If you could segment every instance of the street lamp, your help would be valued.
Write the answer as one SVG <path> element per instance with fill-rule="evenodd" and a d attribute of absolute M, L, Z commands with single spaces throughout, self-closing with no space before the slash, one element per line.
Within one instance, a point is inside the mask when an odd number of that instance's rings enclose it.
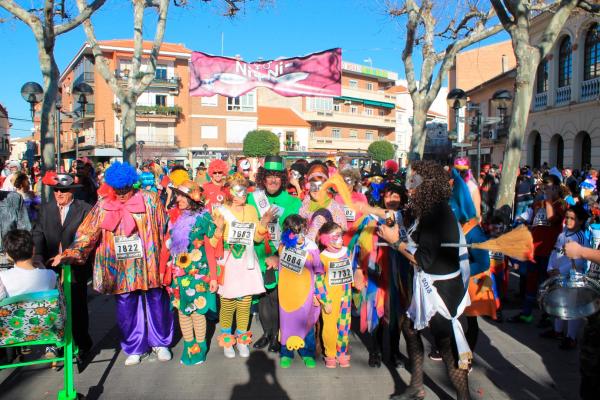
<path fill-rule="evenodd" d="M 93 96 L 94 92 L 91 86 L 85 82 L 81 82 L 74 86 L 72 92 L 74 96 L 78 96 L 77 103 L 79 103 L 81 107 L 82 113 L 82 119 L 86 118 L 85 117 L 86 106 L 88 102 L 87 96 Z"/>
<path fill-rule="evenodd" d="M 511 92 L 505 89 L 500 89 L 493 94 L 491 102 L 493 107 L 494 106 L 497 108 L 499 112 L 500 121 L 500 125 L 503 126 L 505 122 L 506 111 L 510 106 L 512 102 L 513 98 Z"/>
<path fill-rule="evenodd" d="M 42 86 L 35 82 L 27 82 L 22 86 L 21 91 L 21 95 L 24 100 L 30 104 L 30 109 L 32 122 L 34 121 L 35 111 L 35 105 L 42 101 L 44 92 Z"/>
<path fill-rule="evenodd" d="M 448 107 L 453 109 L 455 113 L 455 128 L 456 136 L 461 146 L 461 155 L 463 155 L 464 148 L 462 146 L 463 138 L 460 138 L 458 133 L 459 131 L 459 123 L 460 121 L 459 110 L 465 106 L 467 102 L 467 95 L 465 91 L 459 88 L 455 88 L 450 91 L 447 96 L 447 101 Z"/>
<path fill-rule="evenodd" d="M 141 159 L 141 163 L 143 164 L 143 148 L 145 144 L 145 141 L 141 140 L 137 142 L 137 147 L 139 150 L 138 159 Z"/>

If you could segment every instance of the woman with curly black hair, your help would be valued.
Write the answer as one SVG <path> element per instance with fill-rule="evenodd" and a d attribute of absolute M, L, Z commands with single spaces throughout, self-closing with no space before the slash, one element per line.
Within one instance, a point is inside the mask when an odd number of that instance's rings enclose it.
<path fill-rule="evenodd" d="M 450 379 L 457 392 L 457 399 L 469 399 L 467 372 L 471 354 L 458 319 L 469 302 L 465 286 L 469 276 L 467 256 L 466 263 L 462 262 L 463 254 L 466 250 L 442 246 L 447 243 L 463 243 L 464 239 L 457 221 L 448 203 L 451 193 L 448 175 L 442 166 L 430 161 L 420 161 L 414 163 L 406 184 L 410 199 L 410 206 L 417 219 L 408 232 L 408 242 L 402 242 L 399 237 L 398 230 L 384 225 L 379 228 L 379 234 L 412 263 L 415 270 L 412 301 L 408 311 L 411 320 L 406 319 L 401 328 L 406 338 L 412 373 L 410 385 L 402 395 L 394 396 L 393 399 L 423 399 L 425 395 L 423 384 L 423 369 L 424 351 L 419 331 L 429 325 L 437 347 L 440 351 L 445 362 Z"/>

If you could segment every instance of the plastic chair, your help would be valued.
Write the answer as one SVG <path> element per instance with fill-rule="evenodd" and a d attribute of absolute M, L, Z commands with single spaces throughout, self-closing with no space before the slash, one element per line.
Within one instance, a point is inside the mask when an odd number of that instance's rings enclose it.
<path fill-rule="evenodd" d="M 16 368 L 32 365 L 63 361 L 64 388 L 57 393 L 57 400 L 70 400 L 77 399 L 77 395 L 74 385 L 74 370 L 73 366 L 74 348 L 72 335 L 71 292 L 71 265 L 63 265 L 63 291 L 64 297 L 58 289 L 43 292 L 39 292 L 10 297 L 0 301 L 0 348 L 39 345 L 52 345 L 63 348 L 63 356 L 0 365 L 0 369 Z M 19 328 L 27 317 L 30 322 L 32 318 L 44 319 L 44 324 L 49 329 L 43 330 L 38 327 L 26 327 L 19 333 Z"/>

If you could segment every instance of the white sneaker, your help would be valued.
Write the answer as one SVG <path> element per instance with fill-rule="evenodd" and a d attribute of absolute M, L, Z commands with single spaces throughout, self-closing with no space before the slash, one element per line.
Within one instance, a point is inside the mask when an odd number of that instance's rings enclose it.
<path fill-rule="evenodd" d="M 235 351 L 232 346 L 228 346 L 230 347 L 224 347 L 224 354 L 226 358 L 231 358 L 229 359 L 235 358 Z"/>
<path fill-rule="evenodd" d="M 170 361 L 172 359 L 172 355 L 170 351 L 167 347 L 153 347 L 152 351 L 153 350 L 157 356 L 158 360 L 162 362 Z"/>
<path fill-rule="evenodd" d="M 244 344 L 237 344 L 236 347 L 239 353 L 240 357 L 244 358 L 248 358 L 250 354 L 250 351 L 248 345 Z"/>
<path fill-rule="evenodd" d="M 140 364 L 141 360 L 141 355 L 133 354 L 135 355 L 129 355 L 125 361 L 125 365 L 127 366 L 131 366 Z"/>

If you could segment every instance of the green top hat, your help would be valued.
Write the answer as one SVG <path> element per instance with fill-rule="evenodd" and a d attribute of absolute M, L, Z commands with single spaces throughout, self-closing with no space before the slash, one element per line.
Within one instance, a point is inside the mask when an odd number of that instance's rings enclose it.
<path fill-rule="evenodd" d="M 276 171 L 280 172 L 284 171 L 283 157 L 279 156 L 275 156 L 271 155 L 265 157 L 264 166 L 265 170 L 272 171 Z"/>

